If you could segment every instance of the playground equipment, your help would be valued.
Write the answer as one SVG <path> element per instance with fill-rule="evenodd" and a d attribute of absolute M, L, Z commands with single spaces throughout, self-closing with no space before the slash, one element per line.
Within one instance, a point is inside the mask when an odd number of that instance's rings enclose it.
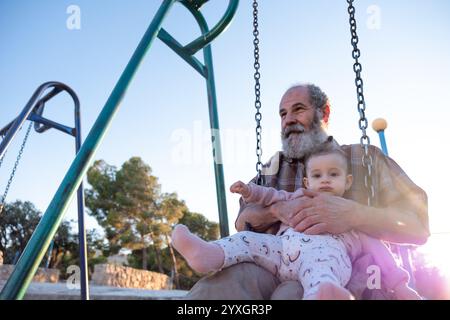
<path fill-rule="evenodd" d="M 216 25 L 210 30 L 200 10 L 208 0 L 163 0 L 161 5 L 123 72 L 60 185 L 8 281 L 0 294 L 0 299 L 22 299 L 27 288 L 41 261 L 60 223 L 70 201 L 85 175 L 98 147 L 107 131 L 114 115 L 117 111 L 126 91 L 146 53 L 157 36 L 162 41 L 206 79 L 212 144 L 213 149 L 216 190 L 219 211 L 220 231 L 222 237 L 229 235 L 225 191 L 223 169 L 221 158 L 221 146 L 219 133 L 219 124 L 211 47 L 210 43 L 225 30 L 236 12 L 239 0 L 229 0 L 228 6 L 224 15 Z M 353 66 L 357 96 L 357 104 L 359 116 L 359 127 L 362 133 L 360 141 L 364 151 L 363 164 L 366 169 L 365 183 L 368 193 L 367 205 L 372 205 L 375 192 L 372 182 L 372 159 L 369 153 L 370 140 L 367 134 L 368 121 L 365 115 L 365 104 L 361 74 L 362 67 L 359 61 L 358 37 L 356 31 L 355 9 L 353 5 L 354 0 L 347 0 L 351 35 L 352 53 L 355 62 Z M 175 2 L 179 2 L 193 15 L 200 28 L 202 35 L 188 44 L 183 46 L 162 27 L 162 23 Z M 253 5 L 254 10 L 253 14 L 254 20 L 255 94 L 257 147 L 256 151 L 258 159 L 256 166 L 258 176 L 261 183 L 261 154 L 261 114 L 259 61 L 258 2 L 254 0 Z M 194 55 L 203 48 L 204 63 L 200 62 Z"/>
<path fill-rule="evenodd" d="M 11 275 L 0 294 L 0 299 L 22 299 L 53 237 L 76 190 L 80 184 L 96 151 L 110 124 L 130 83 L 145 55 L 156 37 L 161 40 L 205 78 L 207 86 L 211 133 L 211 138 L 213 146 L 214 163 L 221 235 L 225 236 L 229 234 L 228 227 L 224 180 L 222 160 L 220 160 L 221 150 L 220 136 L 218 135 L 219 125 L 211 48 L 209 44 L 227 27 L 236 12 L 239 0 L 230 0 L 224 15 L 216 25 L 210 30 L 200 10 L 201 6 L 208 0 L 164 0 L 119 79 L 108 99 L 55 194 Z M 202 35 L 187 45 L 183 46 L 168 33 L 165 29 L 161 28 L 162 22 L 175 2 L 178 2 L 188 9 L 194 17 L 200 28 Z M 194 57 L 195 53 L 203 48 L 204 64 Z"/>
<path fill-rule="evenodd" d="M 75 137 L 75 150 L 78 154 L 82 143 L 81 135 L 80 104 L 79 100 L 75 92 L 65 84 L 57 82 L 47 82 L 38 87 L 18 117 L 0 130 L 0 135 L 3 139 L 0 145 L 0 167 L 2 163 L 8 148 L 27 119 L 31 122 L 29 125 L 4 193 L 0 201 L 0 215 L 5 203 L 9 188 L 12 182 L 27 141 L 33 125 L 36 132 L 42 133 L 52 128 Z M 74 127 L 69 127 L 43 117 L 45 106 L 47 102 L 62 92 L 67 92 L 72 99 L 74 104 Z M 78 216 L 79 247 L 80 263 L 80 278 L 81 294 L 83 299 L 88 299 L 89 295 L 87 278 L 86 239 L 84 220 L 84 202 L 83 185 L 80 183 L 77 194 Z M 17 263 L 26 258 L 31 249 L 28 248 L 32 245 L 31 240 L 25 249 L 23 254 Z M 53 235 L 58 230 L 59 222 L 53 226 Z M 35 262 L 37 268 L 45 253 L 45 250 L 41 252 L 41 260 Z M 35 241 L 45 241 L 42 239 L 36 239 Z M 53 89 L 45 95 L 44 95 L 49 89 Z M 28 275 L 32 278 L 35 273 Z M 44 219 L 42 219 L 40 225 L 44 223 Z M 46 241 L 50 242 L 53 236 Z"/>

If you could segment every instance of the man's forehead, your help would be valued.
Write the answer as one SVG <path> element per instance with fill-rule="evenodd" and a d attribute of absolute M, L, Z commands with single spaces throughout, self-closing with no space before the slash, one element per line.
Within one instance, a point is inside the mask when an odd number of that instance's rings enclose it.
<path fill-rule="evenodd" d="M 308 103 L 309 98 L 309 94 L 308 89 L 304 86 L 295 86 L 297 87 L 290 88 L 283 96 L 280 102 L 280 110 L 282 107 L 287 108 L 285 107 L 290 107 L 298 103 L 301 103 L 306 105 L 310 103 Z"/>

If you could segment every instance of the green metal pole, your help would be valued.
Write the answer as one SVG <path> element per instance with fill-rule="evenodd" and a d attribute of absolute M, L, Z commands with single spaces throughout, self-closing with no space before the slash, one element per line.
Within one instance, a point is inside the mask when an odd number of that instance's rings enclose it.
<path fill-rule="evenodd" d="M 48 247 L 58 228 L 68 206 L 83 178 L 94 155 L 96 150 L 105 134 L 135 73 L 161 27 L 161 23 L 176 0 L 164 0 L 129 62 L 112 92 L 79 152 L 73 162 L 39 224 L 30 240 L 11 275 L 0 294 L 0 299 L 22 299 Z"/>
<path fill-rule="evenodd" d="M 198 51 L 203 48 L 210 43 L 226 29 L 230 23 L 234 16 L 238 7 L 239 0 L 229 0 L 229 4 L 227 8 L 225 13 L 219 22 L 210 30 L 207 27 L 204 31 L 202 26 L 202 35 L 190 43 L 185 46 L 185 48 L 189 54 L 193 55 Z M 192 12 L 194 11 L 199 12 L 193 8 L 189 1 L 183 0 L 185 1 L 180 2 L 185 5 Z"/>
<path fill-rule="evenodd" d="M 205 65 L 207 69 L 207 78 L 206 78 L 208 97 L 209 110 L 211 134 L 213 147 L 214 169 L 215 170 L 216 192 L 218 204 L 220 229 L 221 237 L 225 237 L 229 235 L 228 214 L 227 215 L 226 197 L 224 175 L 219 126 L 219 120 L 217 108 L 217 102 L 212 57 L 211 48 L 209 44 L 203 49 Z"/>
<path fill-rule="evenodd" d="M 219 123 L 213 66 L 212 55 L 210 44 L 221 32 L 223 32 L 231 21 L 237 9 L 239 0 L 229 0 L 229 4 L 226 12 L 222 18 L 210 32 L 204 16 L 199 12 L 199 8 L 208 0 L 180 0 L 180 2 L 192 13 L 200 27 L 202 34 L 201 36 L 184 47 L 162 28 L 157 36 L 206 79 L 210 122 L 211 136 L 213 150 L 216 190 L 216 194 L 218 203 L 220 227 L 221 237 L 229 236 L 227 208 L 226 205 L 226 198 L 220 137 Z M 193 56 L 195 52 L 203 48 L 204 57 L 204 66 Z"/>
<path fill-rule="evenodd" d="M 225 237 L 229 235 L 228 217 L 227 212 L 224 176 L 220 136 L 218 111 L 214 75 L 212 55 L 211 45 L 209 44 L 203 48 L 204 62 L 206 69 L 206 79 L 208 99 L 211 136 L 213 149 L 214 169 L 215 173 L 216 193 L 218 204 L 220 229 L 221 237 Z M 202 14 L 198 11 L 188 7 L 188 8 L 197 20 L 203 34 L 208 33 L 208 26 Z"/>

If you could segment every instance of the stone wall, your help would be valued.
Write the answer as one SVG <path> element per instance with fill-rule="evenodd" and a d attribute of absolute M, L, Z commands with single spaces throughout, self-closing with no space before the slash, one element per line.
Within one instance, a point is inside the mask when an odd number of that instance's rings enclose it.
<path fill-rule="evenodd" d="M 167 289 L 169 277 L 164 274 L 144 270 L 140 270 L 122 266 L 110 264 L 96 264 L 92 278 L 92 283 L 98 285 L 111 286 L 125 288 L 137 288 L 153 290 L 160 290 Z"/>
<path fill-rule="evenodd" d="M 45 282 L 56 283 L 59 281 L 60 271 L 57 269 L 49 269 L 39 268 L 36 274 L 33 279 L 33 282 Z M 14 265 L 0 265 L 0 281 L 7 281 L 12 272 L 14 268 Z"/>

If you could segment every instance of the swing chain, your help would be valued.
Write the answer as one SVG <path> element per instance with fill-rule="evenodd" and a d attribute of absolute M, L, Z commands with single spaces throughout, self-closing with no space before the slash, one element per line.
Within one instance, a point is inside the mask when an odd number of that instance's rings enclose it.
<path fill-rule="evenodd" d="M 7 151 L 6 149 L 3 155 L 0 159 L 0 169 L 2 165 L 2 164 L 7 152 Z M 6 134 L 4 135 L 0 135 L 0 138 L 3 140 L 4 139 Z"/>
<path fill-rule="evenodd" d="M 24 139 L 20 148 L 20 150 L 14 165 L 12 172 L 8 181 L 7 184 L 6 188 L 2 197 L 0 201 L 0 214 L 2 213 L 7 195 L 11 184 L 16 172 L 19 163 L 25 146 L 34 122 L 30 122 L 30 124 L 25 135 Z M 3 156 L 0 163 L 0 165 L 3 160 L 4 156 Z"/>
<path fill-rule="evenodd" d="M 3 161 L 7 152 L 5 151 L 3 155 L 0 159 L 0 168 L 1 168 Z"/>
<path fill-rule="evenodd" d="M 262 130 L 261 125 L 262 114 L 260 112 L 261 105 L 260 96 L 260 75 L 259 68 L 260 70 L 259 55 L 259 45 L 258 14 L 258 4 L 257 0 L 253 0 L 253 24 L 254 28 L 253 32 L 254 38 L 253 42 L 254 46 L 254 67 L 255 71 L 254 75 L 255 83 L 255 104 L 256 112 L 255 116 L 256 124 L 256 134 L 257 142 L 256 149 L 257 161 L 256 165 L 257 177 L 257 184 L 262 184 L 262 178 L 261 174 L 262 166 L 261 158 L 262 154 L 261 141 L 261 134 Z"/>
<path fill-rule="evenodd" d="M 361 53 L 357 45 L 359 41 L 355 16 L 355 8 L 353 5 L 354 0 L 346 0 L 349 5 L 348 9 L 351 34 L 351 43 L 353 47 L 352 56 L 355 61 L 353 68 L 356 76 L 355 81 L 358 102 L 357 106 L 360 117 L 359 122 L 359 127 L 362 132 L 362 136 L 360 140 L 361 147 L 363 148 L 364 153 L 362 157 L 362 164 L 366 169 L 366 173 L 364 181 L 368 194 L 368 205 L 372 207 L 375 196 L 375 193 L 373 184 L 372 171 L 373 162 L 372 157 L 369 152 L 370 139 L 366 131 L 368 127 L 368 121 L 365 114 L 366 109 L 366 105 L 363 90 L 363 81 L 361 77 L 362 66 L 359 61 Z"/>

